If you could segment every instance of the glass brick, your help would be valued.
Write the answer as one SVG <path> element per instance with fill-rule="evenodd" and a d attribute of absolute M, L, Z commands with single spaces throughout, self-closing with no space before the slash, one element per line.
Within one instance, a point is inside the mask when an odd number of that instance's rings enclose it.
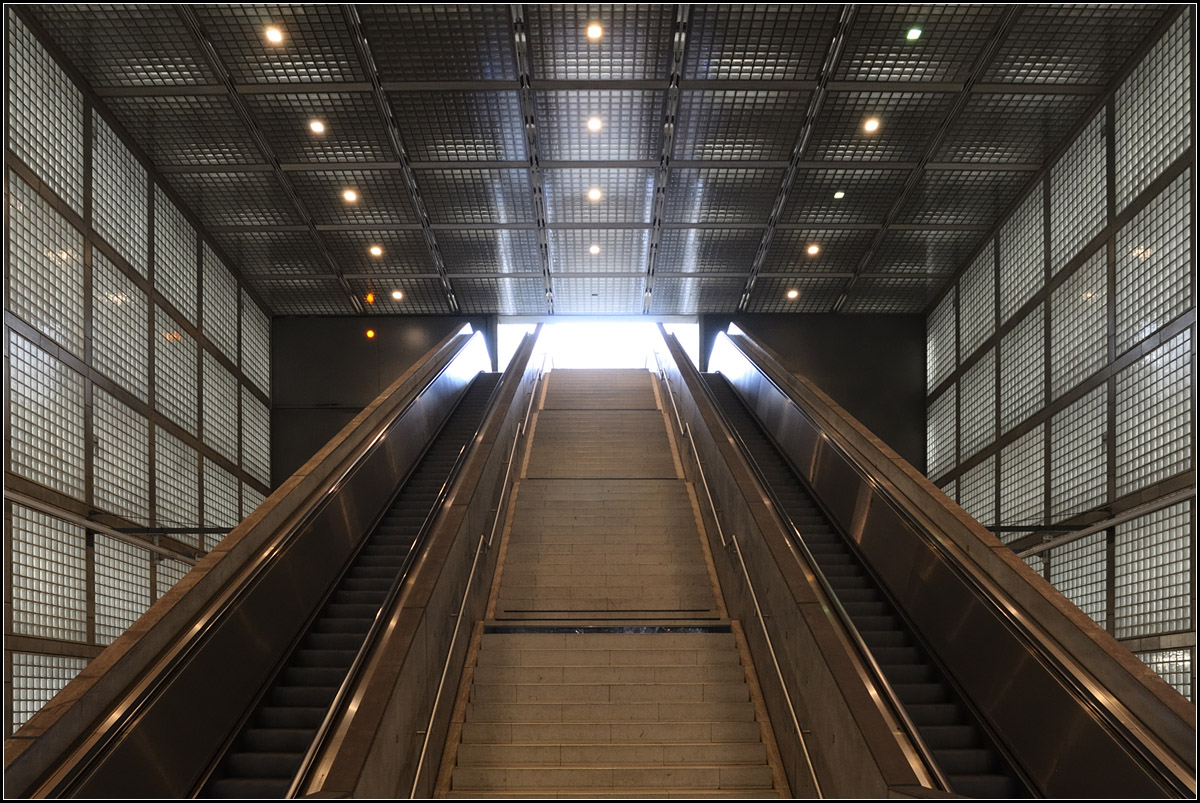
<path fill-rule="evenodd" d="M 12 597 L 13 632 L 23 635 L 83 642 L 88 640 L 87 615 L 87 548 L 84 528 L 14 503 L 11 528 L 12 570 L 9 585 Z"/>
<path fill-rule="evenodd" d="M 95 367 L 143 401 L 148 399 L 149 370 L 149 310 L 146 295 L 135 283 L 98 251 L 93 251 L 92 313 L 93 317 L 93 362 Z"/>
<path fill-rule="evenodd" d="M 78 499 L 84 499 L 84 380 L 82 376 L 15 332 L 9 332 L 10 427 L 8 451 L 11 470 L 18 475 Z"/>
<path fill-rule="evenodd" d="M 103 509 L 144 525 L 149 524 L 149 435 L 147 419 L 137 413 L 102 389 L 95 387 L 93 428 L 95 440 L 93 463 L 95 504 Z"/>
<path fill-rule="evenodd" d="M 1191 590 L 1193 527 L 1192 503 L 1187 501 L 1154 512 L 1116 527 L 1115 585 L 1116 607 L 1115 615 L 1116 637 L 1125 638 L 1189 630 L 1193 626 Z"/>
<path fill-rule="evenodd" d="M 1184 331 L 1121 372 L 1117 378 L 1117 467 L 1117 494 L 1123 495 L 1189 470 L 1193 467 L 1193 442 L 1192 375 L 1194 356 L 1190 331 Z"/>

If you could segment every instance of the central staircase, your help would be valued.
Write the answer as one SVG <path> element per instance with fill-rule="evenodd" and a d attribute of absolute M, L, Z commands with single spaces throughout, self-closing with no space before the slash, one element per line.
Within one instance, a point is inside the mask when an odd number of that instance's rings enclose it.
<path fill-rule="evenodd" d="M 698 526 L 693 491 L 685 481 L 652 375 L 646 371 L 555 371 L 546 376 L 504 540 L 491 602 L 466 668 L 436 792 L 442 797 L 789 797 L 751 663 L 736 622 L 727 620 Z"/>

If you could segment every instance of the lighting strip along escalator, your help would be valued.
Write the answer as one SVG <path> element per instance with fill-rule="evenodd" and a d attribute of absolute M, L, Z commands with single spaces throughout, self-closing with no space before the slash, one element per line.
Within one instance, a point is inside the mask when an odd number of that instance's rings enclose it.
<path fill-rule="evenodd" d="M 198 795 L 205 798 L 284 798 L 374 621 L 395 582 L 412 564 L 420 535 L 434 516 L 435 508 L 453 478 L 454 471 L 483 420 L 501 374 L 484 373 L 477 376 L 362 547 L 311 624 Z"/>
<path fill-rule="evenodd" d="M 1025 787 L 888 598 L 844 536 L 825 515 L 806 484 L 798 476 L 722 374 L 703 374 L 715 403 L 781 513 L 790 519 L 840 602 L 955 793 L 971 797 L 1009 798 L 1029 795 Z"/>

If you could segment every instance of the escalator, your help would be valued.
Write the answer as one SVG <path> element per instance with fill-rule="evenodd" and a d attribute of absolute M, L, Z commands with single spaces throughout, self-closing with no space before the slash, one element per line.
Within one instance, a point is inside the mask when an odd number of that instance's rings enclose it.
<path fill-rule="evenodd" d="M 723 375 L 706 373 L 703 377 L 730 430 L 735 433 L 782 514 L 791 520 L 902 704 L 956 794 L 974 797 L 1007 798 L 1028 796 L 1024 786 L 958 694 L 854 550 L 843 532 L 830 521 L 814 498 L 811 491 L 780 452 Z"/>
<path fill-rule="evenodd" d="M 480 425 L 501 375 L 497 373 L 481 373 L 475 378 L 334 589 L 201 792 L 200 797 L 229 798 L 284 798 L 323 720 L 393 584 L 414 559 L 413 548 L 460 459 Z"/>

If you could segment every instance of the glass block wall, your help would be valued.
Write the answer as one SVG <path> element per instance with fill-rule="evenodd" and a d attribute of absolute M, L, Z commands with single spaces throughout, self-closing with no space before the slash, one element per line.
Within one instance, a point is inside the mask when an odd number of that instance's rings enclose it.
<path fill-rule="evenodd" d="M 182 209 L 103 113 L 10 10 L 8 18 L 8 147 L 5 158 L 6 225 L 4 338 L 6 455 L 5 536 L 7 553 L 5 645 L 6 727 L 13 732 L 180 579 L 195 562 L 262 501 L 269 489 L 269 319 Z"/>
<path fill-rule="evenodd" d="M 932 308 L 927 319 L 927 422 L 930 479 L 1025 559 L 1029 565 L 1190 699 L 1195 685 L 1195 481 L 1196 331 L 1192 53 L 1190 35 L 1194 10 L 1181 16 L 1089 119 Z"/>

